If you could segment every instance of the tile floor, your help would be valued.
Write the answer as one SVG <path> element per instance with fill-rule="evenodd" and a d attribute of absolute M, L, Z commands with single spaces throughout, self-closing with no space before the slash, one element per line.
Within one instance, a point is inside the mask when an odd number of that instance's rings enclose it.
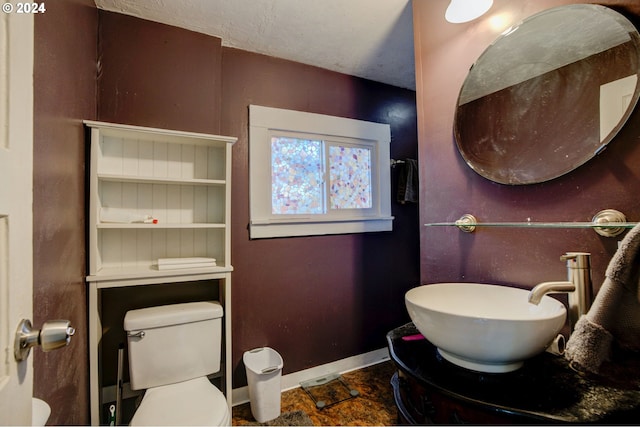
<path fill-rule="evenodd" d="M 390 380 L 396 368 L 390 360 L 366 368 L 342 374 L 342 377 L 351 388 L 359 391 L 359 396 L 322 409 L 317 409 L 314 401 L 301 387 L 283 392 L 281 398 L 281 412 L 287 412 L 301 410 L 307 414 L 316 426 L 346 426 L 350 425 L 367 426 L 389 426 L 397 424 L 397 411 L 394 401 Z M 234 426 L 240 426 L 255 422 L 250 410 L 250 405 L 248 403 L 233 407 L 232 414 L 232 422 Z"/>

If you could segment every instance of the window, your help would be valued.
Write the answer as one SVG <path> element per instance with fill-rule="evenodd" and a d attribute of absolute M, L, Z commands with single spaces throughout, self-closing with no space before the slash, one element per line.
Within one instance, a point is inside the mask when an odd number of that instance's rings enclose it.
<path fill-rule="evenodd" d="M 254 238 L 349 233 L 391 230 L 389 153 L 390 131 L 389 125 L 303 112 L 256 106 L 250 107 L 250 236 Z"/>

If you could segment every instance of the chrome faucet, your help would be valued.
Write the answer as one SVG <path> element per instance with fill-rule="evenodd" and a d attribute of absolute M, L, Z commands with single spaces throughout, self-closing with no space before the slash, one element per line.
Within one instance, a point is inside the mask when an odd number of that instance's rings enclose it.
<path fill-rule="evenodd" d="M 533 304 L 538 305 L 545 294 L 550 293 L 568 293 L 568 314 L 571 331 L 572 332 L 576 323 L 582 314 L 586 314 L 590 307 L 593 300 L 593 294 L 591 278 L 590 261 L 590 253 L 578 252 L 568 252 L 560 257 L 561 260 L 567 262 L 568 281 L 559 281 L 543 282 L 535 286 L 529 294 L 528 301 Z"/>

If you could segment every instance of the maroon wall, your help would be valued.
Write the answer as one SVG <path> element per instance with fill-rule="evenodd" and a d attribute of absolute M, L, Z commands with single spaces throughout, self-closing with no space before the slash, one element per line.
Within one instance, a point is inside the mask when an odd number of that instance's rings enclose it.
<path fill-rule="evenodd" d="M 491 17 L 501 14 L 514 23 L 539 11 L 552 7 L 577 2 L 568 0 L 496 0 L 489 14 L 467 24 L 449 24 L 443 19 L 448 0 L 432 1 L 414 1 L 414 19 L 421 189 L 420 224 L 435 222 L 454 221 L 467 212 L 475 215 L 480 222 L 527 221 L 588 221 L 601 209 L 610 208 L 620 210 L 632 221 L 640 221 L 640 204 L 637 194 L 640 181 L 640 147 L 637 142 L 640 135 L 640 111 L 636 110 L 626 125 L 605 151 L 578 169 L 547 183 L 522 186 L 510 186 L 493 183 L 481 177 L 466 165 L 457 151 L 452 130 L 457 95 L 469 68 L 481 53 L 498 35 L 489 25 Z M 455 228 L 421 227 L 421 282 L 426 283 L 449 281 L 484 282 L 531 287 L 542 281 L 562 279 L 567 276 L 564 264 L 559 258 L 565 251 L 587 251 L 593 254 L 593 278 L 597 290 L 601 285 L 606 267 L 616 248 L 617 239 L 601 237 L 592 230 L 480 228 L 470 235 Z M 599 1 L 598 3 L 615 6 L 636 21 L 640 13 L 637 1 Z"/>
<path fill-rule="evenodd" d="M 398 158 L 417 156 L 415 92 L 392 87 L 308 66 L 233 49 L 221 48 L 219 39 L 114 13 L 100 11 L 100 70 L 98 82 L 98 119 L 113 122 L 222 134 L 239 137 L 233 148 L 232 195 L 232 262 L 233 350 L 234 388 L 246 385 L 241 353 L 252 348 L 268 345 L 280 352 L 285 360 L 285 374 L 384 347 L 386 332 L 409 319 L 402 303 L 404 292 L 419 281 L 417 205 L 393 205 L 394 232 L 274 239 L 250 241 L 248 235 L 248 105 L 254 104 L 354 118 L 391 124 L 392 139 L 391 154 Z"/>
<path fill-rule="evenodd" d="M 640 153 L 640 116 L 637 112 L 606 151 L 577 170 L 549 183 L 514 188 L 489 182 L 468 168 L 456 151 L 452 135 L 454 109 L 458 91 L 470 65 L 497 35 L 487 28 L 488 17 L 468 24 L 452 25 L 441 19 L 449 0 L 414 1 L 421 193 L 419 222 L 415 206 L 393 204 L 394 232 L 249 241 L 248 236 L 248 177 L 247 106 L 251 103 L 390 123 L 392 127 L 392 158 L 416 157 L 415 93 L 302 65 L 221 47 L 219 39 L 94 9 L 92 0 L 60 0 L 47 3 L 47 13 L 36 17 L 35 38 L 34 269 L 34 321 L 37 325 L 50 318 L 70 318 L 79 331 L 69 348 L 46 354 L 35 351 L 35 394 L 52 404 L 51 424 L 88 424 L 88 373 L 86 325 L 84 214 L 84 137 L 80 120 L 88 118 L 236 136 L 240 139 L 234 147 L 233 196 L 233 300 L 235 388 L 244 385 L 240 354 L 250 348 L 268 344 L 282 353 L 287 373 L 384 346 L 384 332 L 407 320 L 402 301 L 403 292 L 417 283 L 456 280 L 510 283 L 529 287 L 540 281 L 565 277 L 559 255 L 568 250 L 588 250 L 594 254 L 594 279 L 598 285 L 617 240 L 600 237 L 590 230 L 481 229 L 469 235 L 452 228 L 424 228 L 418 224 L 454 220 L 468 211 L 482 220 L 588 220 L 597 210 L 616 207 L 636 222 L 640 217 L 638 197 Z M 510 12 L 514 21 L 546 8 L 576 1 L 562 0 L 495 0 L 492 12 Z M 640 15 L 634 0 L 600 1 Z M 101 26 L 100 58 L 96 56 L 98 18 Z M 96 104 L 96 62 L 99 70 L 99 100 Z"/>
<path fill-rule="evenodd" d="M 385 333 L 408 320 L 404 305 L 404 293 L 418 282 L 418 230 L 416 205 L 391 203 L 394 217 L 394 232 L 250 240 L 247 228 L 249 222 L 248 151 L 248 106 L 252 104 L 346 117 L 391 124 L 391 158 L 416 157 L 416 137 L 415 92 L 408 91 L 300 64 L 228 48 L 223 48 L 223 93 L 222 132 L 239 137 L 234 147 L 232 187 L 233 341 L 234 388 L 246 384 L 241 359 L 243 351 L 262 346 L 271 346 L 283 356 L 285 374 L 385 347 Z"/>
<path fill-rule="evenodd" d="M 385 332 L 408 320 L 403 304 L 403 293 L 419 281 L 417 205 L 393 205 L 394 232 L 249 241 L 246 227 L 248 222 L 248 107 L 251 103 L 388 123 L 392 131 L 391 154 L 395 158 L 417 157 L 416 93 L 295 63 L 221 47 L 220 39 L 118 14 L 96 10 L 91 1 L 67 0 L 48 5 L 47 15 L 36 16 L 34 202 L 34 321 L 37 325 L 50 318 L 69 318 L 79 330 L 68 349 L 46 354 L 35 352 L 35 395 L 49 402 L 53 409 L 51 424 L 88 424 L 88 372 L 85 276 L 85 139 L 81 119 L 91 119 L 191 131 L 228 134 L 240 138 L 234 148 L 232 217 L 233 297 L 233 362 L 237 376 L 234 387 L 246 384 L 241 358 L 245 350 L 267 344 L 277 349 L 285 358 L 285 372 L 296 371 L 385 346 Z"/>
<path fill-rule="evenodd" d="M 98 119 L 102 121 L 196 132 L 219 133 L 221 66 L 221 41 L 217 38 L 116 13 L 100 10 L 98 97 Z"/>
<path fill-rule="evenodd" d="M 47 3 L 47 13 L 35 15 L 34 89 L 34 191 L 33 195 L 34 233 L 33 322 L 39 328 L 45 320 L 69 319 L 78 331 L 68 348 L 48 353 L 34 349 L 34 395 L 47 401 L 53 409 L 48 424 L 88 425 L 88 363 L 85 277 L 85 174 L 84 170 L 85 140 L 82 119 L 95 119 L 97 16 L 94 2 L 90 0 L 60 0 Z"/>

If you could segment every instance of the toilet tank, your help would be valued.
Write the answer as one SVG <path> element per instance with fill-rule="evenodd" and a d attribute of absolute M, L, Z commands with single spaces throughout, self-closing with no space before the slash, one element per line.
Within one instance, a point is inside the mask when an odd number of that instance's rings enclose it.
<path fill-rule="evenodd" d="M 127 333 L 130 379 L 131 389 L 136 390 L 176 383 L 212 374 L 220 370 L 221 348 L 221 327 L 223 312 L 222 306 L 216 302 L 194 302 L 153 307 L 128 311 L 124 319 L 124 328 Z"/>

